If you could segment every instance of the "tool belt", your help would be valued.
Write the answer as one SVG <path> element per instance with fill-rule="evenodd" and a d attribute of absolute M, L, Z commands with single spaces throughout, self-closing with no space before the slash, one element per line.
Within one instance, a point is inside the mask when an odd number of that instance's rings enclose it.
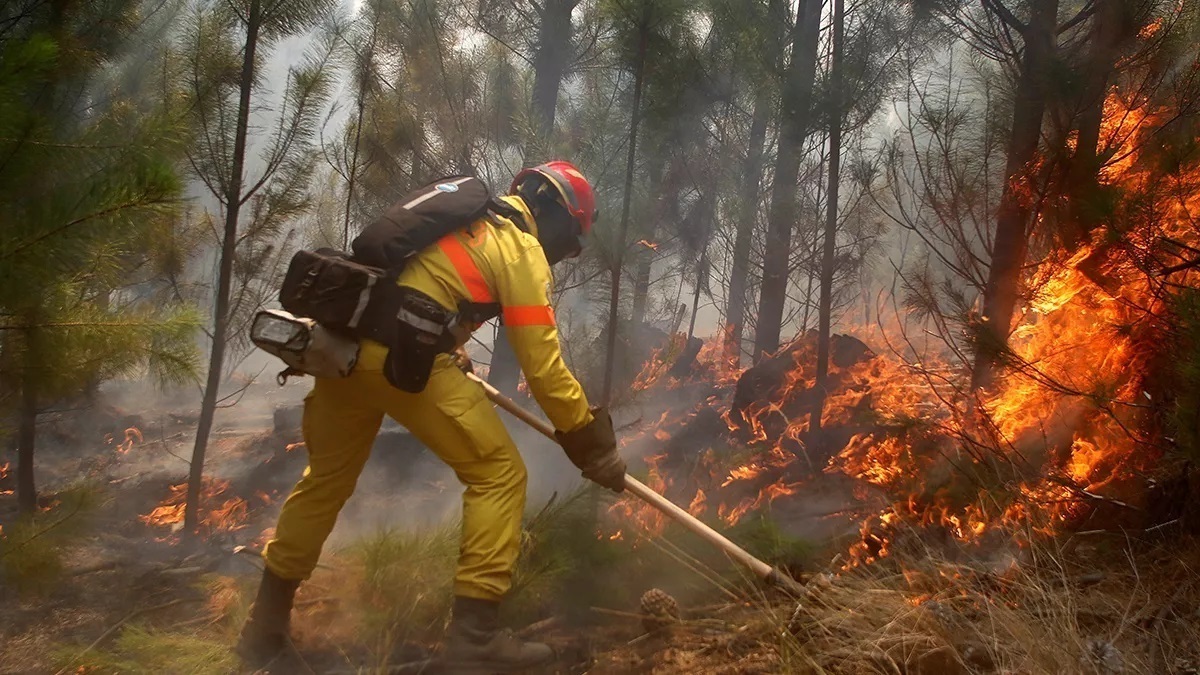
<path fill-rule="evenodd" d="M 348 376 L 357 360 L 359 339 L 371 339 L 390 348 L 384 366 L 385 377 L 394 387 L 413 394 L 424 390 L 437 354 L 450 353 L 466 342 L 474 328 L 500 314 L 500 304 L 461 302 L 457 311 L 449 311 L 432 298 L 412 288 L 397 286 L 393 275 L 378 268 L 360 264 L 338 250 L 322 249 L 315 251 L 298 251 L 288 268 L 279 296 L 284 309 L 259 312 L 252 326 L 251 339 L 257 346 L 281 358 L 289 367 L 279 375 L 282 382 L 290 375 L 304 374 L 332 378 Z"/>

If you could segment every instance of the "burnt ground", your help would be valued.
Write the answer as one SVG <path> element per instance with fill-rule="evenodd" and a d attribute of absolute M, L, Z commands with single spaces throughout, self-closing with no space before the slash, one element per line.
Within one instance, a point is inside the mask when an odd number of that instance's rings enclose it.
<path fill-rule="evenodd" d="M 31 542 L 20 545 L 13 471 L 0 481 L 0 620 L 0 673 L 54 673 L 57 644 L 92 640 L 133 612 L 175 601 L 141 618 L 170 623 L 195 618 L 197 608 L 211 599 L 203 584 L 217 574 L 254 579 L 256 559 L 233 553 L 238 545 L 260 546 L 277 515 L 282 501 L 307 464 L 303 446 L 286 449 L 299 440 L 299 414 L 284 415 L 277 421 L 266 415 L 244 415 L 214 429 L 206 474 L 229 485 L 206 500 L 201 514 L 210 514 L 234 501 L 223 522 L 202 526 L 198 537 L 182 537 L 181 524 L 149 524 L 143 519 L 173 495 L 172 488 L 185 482 L 195 420 L 186 413 L 137 414 L 105 404 L 90 409 L 54 416 L 43 426 L 38 467 L 42 510 Z M 382 502 L 393 506 L 385 512 L 408 514 L 414 527 L 450 511 L 458 496 L 454 474 L 403 431 L 393 427 L 381 432 L 362 479 L 365 494 L 347 505 L 338 534 L 343 541 L 367 526 Z M 61 550 L 61 570 L 39 569 L 42 544 Z M 23 562 L 30 557 L 33 570 L 16 571 L 3 563 Z M 0 454 L 0 464 L 14 459 Z"/>
<path fill-rule="evenodd" d="M 149 524 L 145 518 L 179 494 L 171 488 L 185 482 L 195 423 L 190 401 L 163 401 L 156 405 L 125 408 L 109 403 L 50 416 L 43 426 L 37 466 L 42 508 L 31 545 L 19 533 L 15 494 L 0 494 L 0 520 L 4 536 L 0 558 L 0 673 L 54 673 L 80 654 L 95 656 L 131 626 L 152 626 L 171 633 L 201 628 L 209 640 L 230 643 L 258 576 L 259 563 L 252 555 L 234 553 L 238 546 L 260 547 L 273 526 L 283 499 L 305 468 L 297 396 L 261 404 L 249 398 L 245 410 L 217 418 L 205 472 L 221 490 L 207 495 L 201 516 L 225 512 L 226 522 L 203 524 L 196 536 L 183 536 L 180 523 Z M 455 517 L 460 488 L 448 468 L 394 424 L 381 431 L 355 497 L 345 507 L 327 551 L 383 526 L 417 530 Z M 582 641 L 574 630 L 544 626 L 537 633 L 557 644 L 571 673 L 594 667 L 603 646 L 640 638 L 637 619 L 616 617 L 616 625 L 592 626 Z M 546 441 L 520 428 L 510 428 L 523 450 L 531 471 L 530 505 L 539 504 L 579 482 L 574 468 Z M 333 671 L 353 660 L 326 639 L 307 644 L 304 667 L 328 665 Z M 654 410 L 617 423 L 636 430 L 654 421 Z M 327 586 L 316 581 L 301 592 L 301 602 L 317 600 Z M 33 559 L 21 571 L 1 563 Z M 0 481 L 0 493 L 12 489 L 12 474 Z M 224 596 L 235 597 L 230 607 L 214 607 Z M 56 553 L 46 557 L 36 549 L 44 543 Z M 245 500 L 237 509 L 224 508 L 230 500 Z"/>
<path fill-rule="evenodd" d="M 1151 533 L 1105 533 L 1068 539 L 1062 547 L 1046 551 L 995 551 L 993 556 L 950 562 L 918 535 L 878 565 L 829 577 L 821 572 L 840 570 L 828 556 L 792 570 L 811 588 L 799 602 L 766 593 L 754 583 L 710 584 L 701 577 L 715 573 L 668 563 L 655 582 L 680 597 L 684 621 L 661 633 L 645 632 L 635 598 L 649 583 L 634 587 L 634 599 L 602 598 L 585 622 L 537 621 L 525 633 L 553 643 L 562 654 L 555 673 L 764 673 L 783 672 L 898 673 L 1195 673 L 1200 618 L 1200 544 L 1174 531 Z M 243 416 L 217 430 L 210 452 L 210 475 L 230 484 L 210 505 L 237 496 L 247 501 L 232 529 L 210 528 L 194 539 L 142 521 L 185 477 L 184 457 L 190 450 L 193 419 L 182 413 L 131 414 L 114 407 L 53 422 L 39 470 L 51 526 L 70 502 L 69 484 L 84 478 L 96 500 L 78 511 L 79 529 L 69 523 L 38 537 L 60 551 L 64 568 L 41 587 L 21 586 L 6 566 L 0 584 L 0 673 L 230 672 L 210 667 L 180 665 L 185 644 L 170 642 L 160 660 L 114 665 L 96 659 L 138 626 L 198 639 L 201 663 L 226 659 L 257 578 L 257 559 L 232 552 L 239 545 L 258 545 L 278 514 L 280 500 L 305 467 L 303 449 L 287 447 L 299 440 L 290 400 L 277 420 L 273 409 Z M 382 525 L 418 529 L 454 516 L 459 490 L 449 471 L 405 433 L 391 427 L 381 434 L 355 499 L 348 504 L 330 546 L 345 543 Z M 344 618 L 361 610 L 341 587 L 350 583 L 339 568 L 322 570 L 301 590 L 297 610 L 298 655 L 270 672 L 350 672 L 373 663 Z M 846 486 L 825 483 L 805 487 L 804 499 L 780 500 L 769 507 L 779 529 L 820 538 L 845 535 L 857 516 L 837 513 Z M 532 468 L 531 505 L 543 500 L 572 468 L 529 437 L 520 439 Z M 12 556 L 16 498 L 0 494 L 0 519 L 6 538 L 0 556 Z M 392 663 L 410 658 L 436 642 L 431 636 L 416 647 L 399 642 L 388 653 Z M 618 420 L 629 435 L 653 426 L 658 411 L 646 410 L 639 420 Z M 706 438 L 703 419 L 691 432 L 678 435 L 671 447 L 683 449 Z M 117 448 L 138 424 L 143 433 L 123 454 Z M 663 449 L 650 435 L 634 453 Z M 0 481 L 0 492 L 11 488 L 11 477 Z"/>
<path fill-rule="evenodd" d="M 109 402 L 47 416 L 40 429 L 37 471 L 42 512 L 31 527 L 32 541 L 20 530 L 13 472 L 0 479 L 0 670 L 1 674 L 55 672 L 69 655 L 98 640 L 109 645 L 128 623 L 186 629 L 211 613 L 217 585 L 237 579 L 240 606 L 230 612 L 244 611 L 261 565 L 249 552 L 260 548 L 275 523 L 282 502 L 305 468 L 307 458 L 301 442 L 299 395 L 274 398 L 266 387 L 249 393 L 242 406 L 219 414 L 209 446 L 205 476 L 222 489 L 206 494 L 201 519 L 223 514 L 222 522 L 204 522 L 195 536 L 183 536 L 181 522 L 150 524 L 145 519 L 160 506 L 180 503 L 177 487 L 185 483 L 196 423 L 191 400 L 170 400 L 124 408 Z M 414 532 L 456 518 L 462 490 L 449 469 L 400 427 L 388 422 L 379 435 L 354 497 L 346 504 L 326 553 L 384 527 Z M 544 503 L 551 495 L 579 482 L 576 471 L 546 440 L 519 428 L 512 428 L 530 466 L 530 504 Z M 346 666 L 346 657 L 330 646 L 329 661 Z M 0 465 L 16 459 L 11 453 L 0 452 Z M 223 624 L 241 623 L 235 615 Z M 309 659 L 321 660 L 321 648 Z"/>

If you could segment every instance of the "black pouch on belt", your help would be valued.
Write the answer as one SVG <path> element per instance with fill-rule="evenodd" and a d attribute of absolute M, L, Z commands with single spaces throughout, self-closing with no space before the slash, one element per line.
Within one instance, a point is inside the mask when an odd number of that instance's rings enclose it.
<path fill-rule="evenodd" d="M 410 288 L 404 288 L 401 292 L 396 319 L 397 334 L 384 363 L 384 374 L 390 384 L 403 391 L 411 393 L 420 393 L 425 387 L 430 376 L 434 360 L 439 353 L 448 353 L 456 347 L 456 340 L 451 328 L 456 322 L 457 316 L 425 294 Z"/>

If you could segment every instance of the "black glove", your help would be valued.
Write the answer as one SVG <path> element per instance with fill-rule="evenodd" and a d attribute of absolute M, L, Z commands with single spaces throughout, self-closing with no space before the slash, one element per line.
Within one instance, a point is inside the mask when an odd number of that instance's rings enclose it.
<path fill-rule="evenodd" d="M 473 364 L 464 346 L 459 346 L 451 354 L 454 364 L 465 373 L 474 374 Z"/>
<path fill-rule="evenodd" d="M 593 408 L 593 421 L 574 432 L 555 431 L 556 436 L 571 462 L 580 469 L 584 477 L 604 487 L 619 493 L 625 489 L 626 462 L 618 455 L 612 419 L 604 408 Z"/>

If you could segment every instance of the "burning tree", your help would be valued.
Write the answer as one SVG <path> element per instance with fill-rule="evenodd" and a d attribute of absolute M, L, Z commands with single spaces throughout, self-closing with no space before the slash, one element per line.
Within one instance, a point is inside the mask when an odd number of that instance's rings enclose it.
<path fill-rule="evenodd" d="M 1192 17 L 1175 5 L 1143 9 L 1104 50 L 1117 66 L 1107 74 L 1089 208 L 1070 202 L 1081 190 L 1078 163 L 1091 160 L 1076 148 L 1086 120 L 1056 114 L 1086 109 L 1081 92 L 1094 91 L 1095 79 L 1080 74 L 1083 89 L 1047 103 L 1057 134 L 1042 134 L 1034 157 L 1021 163 L 1017 178 L 997 160 L 998 149 L 1014 147 L 990 135 L 1004 87 L 993 72 L 982 88 L 932 87 L 912 63 L 911 108 L 899 112 L 906 126 L 884 150 L 891 199 L 878 204 L 919 246 L 915 262 L 897 264 L 900 297 L 881 296 L 879 323 L 857 331 L 864 341 L 834 335 L 827 384 L 821 387 L 817 335 L 802 336 L 740 375 L 735 389 L 723 384 L 687 414 L 667 414 L 652 434 L 666 449 L 648 459 L 658 485 L 695 510 L 735 523 L 748 512 L 836 481 L 845 482 L 861 529 L 848 563 L 859 564 L 889 555 L 902 531 L 940 532 L 950 544 L 1027 540 L 1073 527 L 1157 526 L 1180 515 L 1181 504 L 1162 504 L 1156 485 L 1178 480 L 1179 464 L 1169 461 L 1181 438 L 1193 440 L 1194 414 L 1180 415 L 1180 402 L 1195 401 L 1185 377 L 1194 371 L 1194 301 L 1199 233 L 1192 218 L 1197 192 L 1196 111 L 1200 67 L 1194 49 L 1173 52 L 1169 46 Z M 1033 224 L 1025 246 L 1032 262 L 1021 266 L 1014 328 L 1001 350 L 978 350 L 976 301 L 987 305 L 994 279 L 993 207 L 1004 211 L 1018 198 Z M 1113 20 L 1099 5 L 1055 29 L 1067 45 L 1100 29 L 1090 22 Z M 1064 49 L 1058 63 L 1085 71 L 1095 63 L 1095 52 Z M 809 421 L 813 400 L 825 396 L 827 406 L 819 427 Z M 980 389 L 979 362 L 993 370 L 990 388 Z M 950 73 L 961 65 L 952 58 L 936 66 Z M 1083 53 L 1082 65 L 1066 58 Z"/>

